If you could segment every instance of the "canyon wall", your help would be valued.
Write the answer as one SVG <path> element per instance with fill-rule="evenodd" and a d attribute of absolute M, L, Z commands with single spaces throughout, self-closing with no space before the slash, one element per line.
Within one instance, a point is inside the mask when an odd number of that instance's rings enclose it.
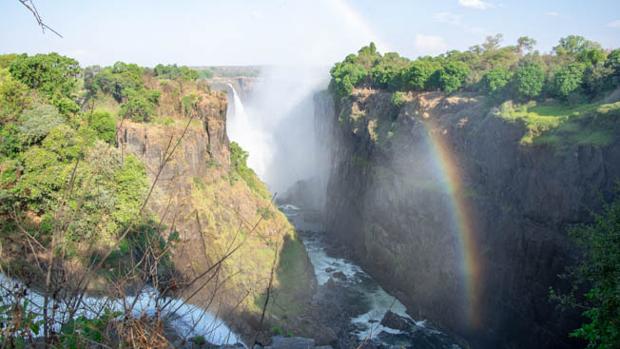
<path fill-rule="evenodd" d="M 566 231 L 571 225 L 591 221 L 592 216 L 613 194 L 620 175 L 620 135 L 616 127 L 612 140 L 603 145 L 584 142 L 548 144 L 523 144 L 522 139 L 527 130 L 525 124 L 504 120 L 484 99 L 465 95 L 447 97 L 439 93 L 408 94 L 403 103 L 394 103 L 391 93 L 369 90 L 356 90 L 351 97 L 336 99 L 329 93 L 318 94 L 315 101 L 326 139 L 330 139 L 331 166 L 325 215 L 327 233 L 344 245 L 355 259 L 408 307 L 410 314 L 416 318 L 426 318 L 467 339 L 474 348 L 568 348 L 574 346 L 567 334 L 579 324 L 579 316 L 574 311 L 558 312 L 555 304 L 549 301 L 549 289 L 567 287 L 559 276 L 579 256 Z"/>
<path fill-rule="evenodd" d="M 272 202 L 268 191 L 256 177 L 251 185 L 236 172 L 231 160 L 231 150 L 226 132 L 226 94 L 208 89 L 189 90 L 186 86 L 184 90 L 198 96 L 191 120 L 164 88 L 159 88 L 162 92 L 160 109 L 166 109 L 168 118 L 164 122 L 137 123 L 124 120 L 120 127 L 118 142 L 123 151 L 134 154 L 144 162 L 151 181 L 158 179 L 147 208 L 149 213 L 166 227 L 167 234 L 177 232 L 180 240 L 172 252 L 172 260 L 182 279 L 188 282 L 202 275 L 196 282 L 184 288 L 179 296 L 224 318 L 249 341 L 254 341 L 254 335 L 260 326 L 259 321 L 275 258 L 278 254 L 270 304 L 265 321 L 265 336 L 269 336 L 271 326 L 277 326 L 293 333 L 300 331 L 287 316 L 293 319 L 309 300 L 316 283 L 309 260 L 291 224 Z M 158 177 L 159 169 L 166 157 L 170 157 Z M 294 254 L 294 263 L 283 263 L 284 259 L 290 260 Z M 228 255 L 220 267 L 216 262 Z M 280 308 L 292 310 L 282 312 Z"/>

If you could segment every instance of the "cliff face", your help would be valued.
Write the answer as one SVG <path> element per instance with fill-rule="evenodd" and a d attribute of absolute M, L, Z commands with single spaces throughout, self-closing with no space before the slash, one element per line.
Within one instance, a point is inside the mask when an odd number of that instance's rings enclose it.
<path fill-rule="evenodd" d="M 243 334 L 253 336 L 262 305 L 277 251 L 279 255 L 289 255 L 291 249 L 297 253 L 300 244 L 293 228 L 285 217 L 272 203 L 270 199 L 257 192 L 243 180 L 234 175 L 230 160 L 229 142 L 226 133 L 226 98 L 224 93 L 208 91 L 197 92 L 199 100 L 195 108 L 196 116 L 184 133 L 189 118 L 173 113 L 166 124 L 123 122 L 119 133 L 119 143 L 124 151 L 135 154 L 145 163 L 150 179 L 154 180 L 160 166 L 177 142 L 178 146 L 164 167 L 147 207 L 149 212 L 166 226 L 168 232 L 178 231 L 180 240 L 173 252 L 173 264 L 186 281 L 206 274 L 180 295 L 192 303 L 205 308 L 232 322 L 234 327 Z M 291 299 L 300 307 L 309 296 L 305 293 L 311 293 L 315 282 L 308 258 L 302 253 L 294 265 L 277 267 L 274 286 L 281 299 Z M 215 263 L 229 253 L 221 267 L 212 268 Z M 286 288 L 283 281 L 292 282 L 292 286 Z M 277 321 L 268 314 L 267 321 Z"/>
<path fill-rule="evenodd" d="M 605 145 L 571 144 L 558 147 L 547 145 L 521 145 L 520 140 L 526 131 L 524 125 L 499 118 L 479 99 L 465 96 L 449 97 L 433 93 L 410 95 L 402 106 L 395 106 L 389 93 L 361 90 L 333 106 L 326 94 L 316 99 L 324 110 L 324 122 L 333 126 L 331 135 L 334 140 L 326 211 L 327 231 L 337 239 L 351 247 L 352 256 L 406 305 L 414 317 L 428 318 L 467 338 L 476 347 L 571 348 L 567 333 L 576 327 L 578 316 L 573 313 L 558 313 L 549 299 L 549 287 L 565 287 L 559 276 L 577 255 L 567 236 L 569 225 L 589 221 L 591 210 L 596 211 L 612 193 L 620 174 L 620 136 L 615 132 L 613 141 Z"/>

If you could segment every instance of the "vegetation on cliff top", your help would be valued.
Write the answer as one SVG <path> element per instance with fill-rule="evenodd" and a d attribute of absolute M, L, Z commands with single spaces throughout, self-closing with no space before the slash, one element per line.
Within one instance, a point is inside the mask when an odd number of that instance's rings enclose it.
<path fill-rule="evenodd" d="M 599 44 L 580 36 L 569 36 L 560 40 L 551 53 L 543 54 L 533 49 L 536 42 L 528 37 L 520 37 L 516 45 L 500 46 L 502 35 L 489 36 L 482 45 L 476 45 L 465 51 L 452 51 L 433 57 L 426 56 L 411 60 L 392 52 L 380 54 L 373 43 L 348 56 L 331 69 L 330 89 L 340 97 L 351 95 L 355 88 L 383 89 L 394 93 L 392 100 L 395 106 L 403 105 L 405 94 L 411 91 L 442 91 L 447 94 L 462 92 L 485 96 L 489 104 L 501 106 L 498 116 L 508 120 L 524 122 L 527 130 L 522 140 L 523 145 L 536 141 L 554 145 L 561 145 L 567 142 L 600 145 L 605 145 L 611 138 L 612 129 L 605 130 L 606 126 L 573 120 L 580 118 L 599 118 L 604 124 L 616 115 L 614 104 L 605 104 L 604 97 L 620 87 L 620 49 L 606 50 Z"/>

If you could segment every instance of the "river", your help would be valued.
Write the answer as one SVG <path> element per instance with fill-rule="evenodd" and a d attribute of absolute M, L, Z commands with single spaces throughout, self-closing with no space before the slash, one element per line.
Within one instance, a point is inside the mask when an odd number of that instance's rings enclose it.
<path fill-rule="evenodd" d="M 329 254 L 329 240 L 320 223 L 316 221 L 316 212 L 306 212 L 291 204 L 284 204 L 279 207 L 295 226 L 310 258 L 319 287 L 330 287 L 335 283 L 340 291 L 349 295 L 341 298 L 356 304 L 340 304 L 342 311 L 348 313 L 350 323 L 347 327 L 351 337 L 357 339 L 357 345 L 364 343 L 372 343 L 373 347 L 386 348 L 393 346 L 400 348 L 433 349 L 455 349 L 460 348 L 456 340 L 445 333 L 437 329 L 425 320 L 416 320 L 409 315 L 405 306 L 393 296 L 387 292 L 368 274 L 361 267 L 350 260 Z"/>

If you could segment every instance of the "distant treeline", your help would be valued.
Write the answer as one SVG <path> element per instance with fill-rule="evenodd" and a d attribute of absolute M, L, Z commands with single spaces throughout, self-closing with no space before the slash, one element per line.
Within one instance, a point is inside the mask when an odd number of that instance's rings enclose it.
<path fill-rule="evenodd" d="M 591 99 L 620 86 L 620 49 L 606 50 L 598 43 L 579 36 L 569 36 L 560 40 L 551 53 L 543 54 L 533 49 L 537 41 L 528 37 L 519 38 L 516 45 L 500 46 L 502 34 L 488 37 L 483 44 L 474 46 L 466 51 L 453 50 L 434 57 L 426 56 L 411 60 L 393 52 L 382 54 L 378 52 L 374 43 L 359 50 L 357 54 L 351 54 L 332 68 L 330 88 L 341 96 L 349 95 L 356 88 L 364 87 L 394 91 L 429 91 L 440 90 L 445 92 L 468 91 L 490 96 L 500 101 L 508 99 L 526 100 L 551 97 L 566 101 Z"/>

